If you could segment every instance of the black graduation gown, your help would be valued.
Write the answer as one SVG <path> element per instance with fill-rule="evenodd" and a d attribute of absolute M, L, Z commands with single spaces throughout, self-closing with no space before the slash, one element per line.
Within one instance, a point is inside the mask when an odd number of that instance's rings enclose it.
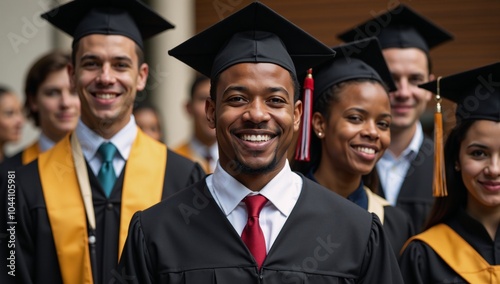
<path fill-rule="evenodd" d="M 426 244 L 420 241 L 416 240 L 410 243 L 401 256 L 399 260 L 402 273 L 406 284 L 420 283 L 418 284 L 435 283 L 468 283 L 461 277 L 440 257 Z M 484 226 L 461 210 L 455 218 L 445 223 L 449 226 L 474 248 L 490 265 L 500 265 L 500 226 L 497 230 L 494 241 L 492 241 Z"/>
<path fill-rule="evenodd" d="M 384 214 L 383 229 L 392 247 L 396 257 L 398 257 L 403 246 L 408 239 L 414 235 L 414 231 L 411 220 L 407 213 L 401 209 L 391 206 L 383 206 Z M 366 191 L 363 181 L 361 181 L 357 189 L 346 198 L 367 211 L 370 202 L 377 202 L 377 200 L 370 200 Z M 305 176 L 315 182 L 317 182 L 312 170 Z"/>
<path fill-rule="evenodd" d="M 129 281 L 126 283 L 182 283 L 186 284 L 211 283 L 225 284 L 276 283 L 312 283 L 316 284 L 331 283 L 403 283 L 395 257 L 376 216 L 367 212 L 351 202 L 303 177 L 304 184 L 298 201 L 270 250 L 260 271 L 246 246 L 212 197 L 203 180 L 166 200 L 146 210 L 135 214 L 130 225 L 128 238 L 117 270 L 120 274 L 115 276 L 117 281 Z"/>
<path fill-rule="evenodd" d="M 35 161 L 17 170 L 17 187 L 18 206 L 15 211 L 18 222 L 16 230 L 16 280 L 20 283 L 62 283 L 61 274 L 42 189 L 38 169 L 38 163 Z M 125 168 L 122 171 L 109 198 L 106 198 L 97 179 L 87 165 L 96 217 L 97 257 L 98 283 L 108 283 L 118 262 L 118 236 L 120 220 L 121 194 Z M 167 149 L 167 164 L 162 196 L 164 198 L 189 185 L 203 178 L 205 174 L 199 165 Z M 3 274 L 0 278 L 0 283 L 7 283 L 2 280 Z M 12 281 L 12 277 L 6 279 Z"/>
<path fill-rule="evenodd" d="M 400 209 L 396 207 L 390 206 L 384 206 L 384 220 L 383 229 L 386 234 L 389 241 L 393 249 L 395 255 L 397 258 L 400 254 L 401 250 L 408 239 L 414 235 L 414 230 L 412 226 L 410 217 L 405 212 Z"/>
<path fill-rule="evenodd" d="M 411 217 L 413 226 L 415 233 L 421 232 L 431 210 L 434 200 L 432 188 L 434 151 L 433 142 L 430 138 L 424 136 L 424 140 L 415 159 L 411 163 L 400 190 L 396 203 L 396 207 L 398 207 L 405 211 Z M 383 186 L 379 183 L 379 194 L 385 198 Z"/>

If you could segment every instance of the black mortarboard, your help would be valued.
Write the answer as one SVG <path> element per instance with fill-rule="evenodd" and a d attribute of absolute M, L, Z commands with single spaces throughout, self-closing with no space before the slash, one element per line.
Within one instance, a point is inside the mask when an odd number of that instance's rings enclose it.
<path fill-rule="evenodd" d="M 436 80 L 418 86 L 434 93 L 451 100 L 457 103 L 456 114 L 457 123 L 463 120 L 488 120 L 500 122 L 500 62 L 467 71 L 444 77 L 439 80 L 439 93 L 438 90 L 438 81 Z"/>
<path fill-rule="evenodd" d="M 355 79 L 373 79 L 388 87 L 389 91 L 393 91 L 397 89 L 390 72 L 387 66 L 377 38 L 370 38 L 334 47 L 333 49 L 336 53 L 336 58 L 316 68 L 314 77 L 315 99 L 326 90 L 336 84 L 345 81 Z"/>
<path fill-rule="evenodd" d="M 341 34 L 337 37 L 347 42 L 353 41 L 368 37 L 374 36 L 378 38 L 382 49 L 391 48 L 418 48 L 427 53 L 434 47 L 442 43 L 453 39 L 452 35 L 417 13 L 405 5 L 402 4 L 391 10 L 361 24 L 352 29 Z"/>
<path fill-rule="evenodd" d="M 92 34 L 117 35 L 121 35 L 131 39 L 143 49 L 143 40 L 153 36 L 165 30 L 175 27 L 150 8 L 138 0 L 75 0 L 57 7 L 41 15 L 45 19 L 74 38 L 73 43 L 85 36 Z"/>
<path fill-rule="evenodd" d="M 255 2 L 237 12 L 196 35 L 169 51 L 170 55 L 182 61 L 201 73 L 212 78 L 234 64 L 248 62 L 264 62 L 277 64 L 297 75 L 303 73 L 309 68 L 334 57 L 334 52 L 322 43 L 260 2 Z"/>

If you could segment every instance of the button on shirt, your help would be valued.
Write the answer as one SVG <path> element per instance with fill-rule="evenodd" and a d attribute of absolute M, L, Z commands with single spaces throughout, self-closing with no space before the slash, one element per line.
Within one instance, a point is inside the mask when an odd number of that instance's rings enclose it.
<path fill-rule="evenodd" d="M 213 174 L 206 178 L 207 185 L 213 197 L 236 231 L 241 236 L 243 230 L 247 222 L 247 214 L 246 205 L 241 200 L 248 195 L 259 194 L 264 196 L 269 200 L 261 211 L 259 219 L 259 223 L 262 229 L 266 243 L 266 251 L 268 253 L 294 207 L 299 197 L 302 187 L 302 181 L 301 177 L 291 171 L 288 161 L 284 168 L 264 187 L 258 192 L 251 191 L 231 176 L 218 164 Z"/>
<path fill-rule="evenodd" d="M 89 128 L 79 119 L 75 132 L 81 145 L 83 154 L 91 169 L 95 176 L 97 177 L 100 168 L 102 164 L 102 160 L 97 151 L 100 145 L 105 142 L 111 142 L 117 147 L 117 153 L 113 160 L 113 166 L 117 177 L 120 175 L 129 157 L 132 146 L 137 134 L 137 128 L 134 117 L 132 115 L 131 118 L 127 125 L 111 138 L 112 139 L 107 140 L 100 136 Z"/>
<path fill-rule="evenodd" d="M 388 149 L 384 154 L 381 159 L 377 162 L 376 166 L 381 184 L 384 192 L 385 198 L 391 205 L 395 206 L 402 185 L 412 162 L 416 157 L 423 142 L 424 138 L 422 127 L 420 123 L 417 123 L 416 131 L 408 147 L 401 153 L 400 157 L 395 157 Z"/>

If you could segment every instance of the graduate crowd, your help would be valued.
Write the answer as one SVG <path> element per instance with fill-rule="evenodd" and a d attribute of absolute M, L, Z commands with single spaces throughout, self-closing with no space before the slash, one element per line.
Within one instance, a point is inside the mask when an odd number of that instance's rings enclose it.
<path fill-rule="evenodd" d="M 55 50 L 38 58 L 26 72 L 24 108 L 10 89 L 0 85 L 0 283 L 384 283 L 500 283 L 500 83 L 500 61 L 438 78 L 433 74 L 430 50 L 454 39 L 451 34 L 403 3 L 337 36 L 345 43 L 330 48 L 261 2 L 251 3 L 167 52 L 196 71 L 185 109 L 192 119 L 193 137 L 174 149 L 163 144 L 165 132 L 159 123 L 162 107 L 136 103 L 137 93 L 145 88 L 150 70 L 145 58 L 144 41 L 175 26 L 139 0 L 70 1 L 42 14 L 42 18 L 72 37 L 71 54 Z M 4 144 L 19 140 L 25 112 L 40 130 L 38 141 L 11 157 L 4 157 Z M 455 127 L 447 134 L 443 129 L 444 98 L 455 103 Z M 433 137 L 427 136 L 420 119 L 430 102 L 435 106 Z M 376 21 L 386 23 L 369 37 L 360 33 Z"/>

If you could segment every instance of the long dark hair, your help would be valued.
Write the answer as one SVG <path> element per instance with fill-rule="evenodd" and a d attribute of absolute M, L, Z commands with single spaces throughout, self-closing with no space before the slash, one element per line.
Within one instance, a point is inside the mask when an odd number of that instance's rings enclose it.
<path fill-rule="evenodd" d="M 445 222 L 455 215 L 460 208 L 465 208 L 467 197 L 467 190 L 463 182 L 461 172 L 456 170 L 455 167 L 459 160 L 460 145 L 465 138 L 467 132 L 476 120 L 466 120 L 455 126 L 451 131 L 445 143 L 444 152 L 446 176 L 446 183 L 448 191 L 448 195 L 444 197 L 438 197 L 435 201 L 430 213 L 428 221 L 423 230 L 425 230 L 437 224 Z"/>

